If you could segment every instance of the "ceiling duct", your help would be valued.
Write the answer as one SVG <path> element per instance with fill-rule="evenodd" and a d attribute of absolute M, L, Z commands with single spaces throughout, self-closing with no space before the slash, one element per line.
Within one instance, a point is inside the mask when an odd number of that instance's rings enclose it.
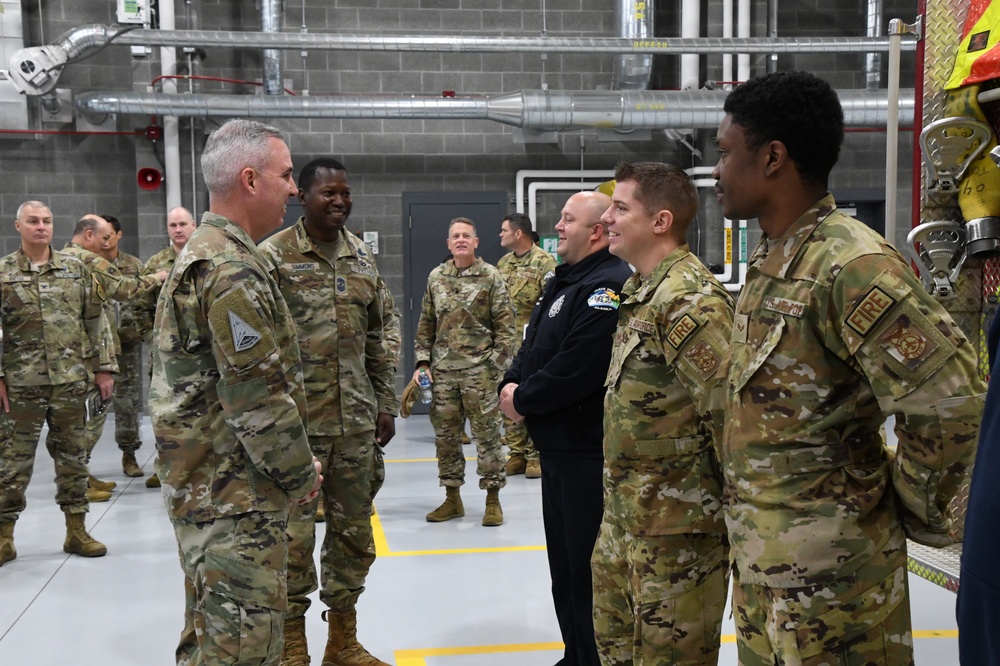
<path fill-rule="evenodd" d="M 650 41 L 654 34 L 652 4 L 643 0 L 616 0 L 615 12 L 616 16 L 618 37 L 634 41 Z M 653 55 L 646 53 L 620 54 L 615 61 L 611 88 L 615 90 L 648 90 L 651 77 Z"/>

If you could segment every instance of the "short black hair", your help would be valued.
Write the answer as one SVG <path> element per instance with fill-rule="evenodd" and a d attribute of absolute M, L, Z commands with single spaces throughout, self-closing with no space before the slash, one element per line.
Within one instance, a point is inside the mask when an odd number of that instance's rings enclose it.
<path fill-rule="evenodd" d="M 313 160 L 308 163 L 301 169 L 298 179 L 298 187 L 302 190 L 308 190 L 315 180 L 317 170 L 322 169 L 347 172 L 346 168 L 341 162 L 331 157 L 321 157 Z"/>
<path fill-rule="evenodd" d="M 844 135 L 844 119 L 842 107 L 836 93 L 827 82 L 807 72 L 790 71 L 772 73 L 749 81 L 739 86 L 726 98 L 723 111 L 731 116 L 731 121 L 744 130 L 748 148 L 755 149 L 773 140 L 782 142 L 804 180 L 825 185 L 834 166 L 837 162 Z"/>
<path fill-rule="evenodd" d="M 122 231 L 121 225 L 117 217 L 109 215 L 101 215 L 101 217 L 111 224 L 117 234 Z"/>
<path fill-rule="evenodd" d="M 533 228 L 532 220 L 526 214 L 514 212 L 505 216 L 502 221 L 508 221 L 512 232 L 519 230 L 529 238 Z"/>

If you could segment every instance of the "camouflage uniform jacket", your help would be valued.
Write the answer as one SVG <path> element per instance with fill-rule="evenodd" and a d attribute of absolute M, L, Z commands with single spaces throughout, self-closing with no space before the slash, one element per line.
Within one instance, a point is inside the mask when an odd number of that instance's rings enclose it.
<path fill-rule="evenodd" d="M 156 291 L 161 283 L 152 276 L 141 277 L 137 274 L 126 275 L 113 264 L 102 257 L 71 241 L 67 244 L 62 252 L 78 258 L 86 264 L 94 277 L 99 297 L 104 303 L 104 312 L 111 327 L 116 353 L 120 353 L 121 347 L 118 328 L 120 323 L 116 301 L 127 301 L 135 298 L 142 294 Z"/>
<path fill-rule="evenodd" d="M 306 432 L 307 417 L 300 358 L 294 323 L 271 272 L 273 268 L 244 230 L 219 215 L 207 213 L 181 254 L 158 299 L 153 346 L 153 369 L 149 403 L 158 454 L 156 464 L 171 520 L 197 523 L 253 511 L 276 511 L 288 509 L 289 500 L 306 496 L 316 479 Z"/>
<path fill-rule="evenodd" d="M 142 340 L 139 329 L 139 322 L 136 307 L 139 297 L 121 304 L 119 309 L 120 319 L 118 330 L 119 337 L 122 342 L 128 344 L 139 344 Z M 127 278 L 138 278 L 143 275 L 143 264 L 138 258 L 120 250 L 118 255 L 112 263 Z M 158 294 L 159 288 L 149 291 L 151 298 Z"/>
<path fill-rule="evenodd" d="M 441 264 L 430 272 L 415 337 L 416 363 L 429 362 L 432 369 L 461 370 L 491 365 L 501 373 L 509 366 L 512 359 L 515 334 L 512 305 L 502 278 L 497 269 L 477 257 L 472 266 L 462 270 L 456 269 L 453 259 Z"/>
<path fill-rule="evenodd" d="M 516 341 L 521 342 L 532 312 L 542 293 L 546 283 L 554 274 L 556 262 L 551 254 L 532 244 L 531 248 L 522 256 L 518 257 L 514 252 L 510 252 L 499 259 L 497 267 L 505 282 L 513 305 L 515 315 Z"/>
<path fill-rule="evenodd" d="M 605 512 L 639 536 L 690 533 L 724 533 L 722 479 L 713 439 L 722 434 L 725 380 L 729 359 L 729 340 L 732 328 L 733 304 L 730 295 L 684 244 L 662 260 L 644 282 L 637 273 L 624 284 L 618 324 L 607 380 L 604 427 L 605 481 Z"/>
<path fill-rule="evenodd" d="M 973 459 L 984 385 L 977 375 L 976 352 L 947 312 L 926 291 L 902 258 L 882 237 L 840 211 L 829 194 L 795 222 L 777 242 L 763 239 L 751 258 L 747 280 L 736 306 L 725 430 L 721 455 L 727 486 L 727 518 L 734 558 L 743 582 L 776 587 L 806 587 L 851 575 L 893 540 L 902 544 L 902 529 L 911 539 L 937 546 L 951 542 L 949 506 Z M 895 415 L 899 446 L 894 453 L 887 450 L 879 430 L 889 414 Z"/>
<path fill-rule="evenodd" d="M 143 294 L 132 301 L 132 310 L 137 323 L 138 334 L 149 343 L 152 331 L 159 290 L 154 290 Z M 162 270 L 171 271 L 178 255 L 177 251 L 170 245 L 152 256 L 146 263 L 142 271 L 142 275 L 150 275 Z"/>
<path fill-rule="evenodd" d="M 397 367 L 401 351 L 401 328 L 399 312 L 395 305 L 394 299 L 390 290 L 379 276 L 379 297 L 382 304 L 383 338 L 388 357 L 388 361 L 394 374 Z"/>
<path fill-rule="evenodd" d="M 393 374 L 383 336 L 383 304 L 380 297 L 381 280 L 365 243 L 347 230 L 342 231 L 336 259 L 331 262 L 314 244 L 304 228 L 304 217 L 295 226 L 279 232 L 261 244 L 261 251 L 276 267 L 279 286 L 296 325 L 301 353 L 309 417 L 309 435 L 337 436 L 354 434 L 374 429 L 377 413 L 398 414 L 399 405 L 395 394 Z"/>
<path fill-rule="evenodd" d="M 34 269 L 29 259 L 21 250 L 0 259 L 0 316 L 3 330 L 2 378 L 8 386 L 39 386 L 64 384 L 79 381 L 90 381 L 91 372 L 118 372 L 110 326 L 103 312 L 103 305 L 97 293 L 96 282 L 86 265 L 77 258 L 50 249 L 50 261 Z"/>

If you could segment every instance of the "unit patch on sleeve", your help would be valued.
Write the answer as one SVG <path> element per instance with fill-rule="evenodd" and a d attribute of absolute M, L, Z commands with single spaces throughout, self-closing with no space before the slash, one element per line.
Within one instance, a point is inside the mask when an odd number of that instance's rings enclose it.
<path fill-rule="evenodd" d="M 697 329 L 700 325 L 689 315 L 685 314 L 680 320 L 675 323 L 668 333 L 667 340 L 675 350 L 679 350 L 683 344 Z"/>
<path fill-rule="evenodd" d="M 230 328 L 233 337 L 234 347 L 235 351 L 240 352 L 245 351 L 251 348 L 261 340 L 262 335 L 241 318 L 231 309 L 228 313 Z"/>
<path fill-rule="evenodd" d="M 847 319 L 847 324 L 862 336 L 866 336 L 883 318 L 897 302 L 879 287 L 873 287 L 849 315 Z"/>
<path fill-rule="evenodd" d="M 589 295 L 587 302 L 588 306 L 600 310 L 609 311 L 619 309 L 620 300 L 619 295 L 613 290 L 609 288 L 603 287 L 597 289 Z"/>
<path fill-rule="evenodd" d="M 900 316 L 879 339 L 880 346 L 893 358 L 912 371 L 916 369 L 922 361 L 931 355 L 939 347 L 934 341 L 918 327 L 912 324 L 907 316 Z"/>
<path fill-rule="evenodd" d="M 704 341 L 700 341 L 689 351 L 684 356 L 701 372 L 703 377 L 709 377 L 715 372 L 721 361 L 720 356 L 713 350 L 711 346 Z"/>
<path fill-rule="evenodd" d="M 273 335 L 257 308 L 254 301 L 245 285 L 241 284 L 223 293 L 211 306 L 208 314 L 209 324 L 216 343 L 232 366 L 237 369 L 249 368 L 259 363 L 273 353 L 277 348 Z"/>

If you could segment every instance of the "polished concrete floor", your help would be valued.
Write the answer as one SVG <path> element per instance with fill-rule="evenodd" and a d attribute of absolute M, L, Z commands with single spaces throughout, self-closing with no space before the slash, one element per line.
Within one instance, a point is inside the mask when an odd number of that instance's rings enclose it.
<path fill-rule="evenodd" d="M 541 516 L 539 481 L 514 476 L 501 494 L 506 523 L 497 529 L 480 526 L 485 495 L 475 482 L 474 461 L 469 461 L 469 482 L 462 490 L 467 517 L 440 524 L 425 523 L 424 515 L 439 504 L 444 494 L 437 484 L 432 430 L 425 415 L 397 421 L 397 435 L 387 448 L 387 481 L 376 502 L 379 556 L 359 605 L 359 636 L 372 653 L 398 666 L 538 666 L 555 664 L 561 655 L 560 637 L 551 604 Z M 113 438 L 106 434 L 96 448 L 91 470 L 100 477 L 120 483 L 110 502 L 92 505 L 87 524 L 92 534 L 109 546 L 106 558 L 89 559 L 63 554 L 64 520 L 54 501 L 53 465 L 43 446 L 39 449 L 27 507 L 15 529 L 18 558 L 0 568 L 0 665 L 57 666 L 169 666 L 182 624 L 183 604 L 182 579 L 174 537 L 158 491 L 144 488 L 143 480 L 124 477 Z M 917 666 L 958 665 L 954 594 L 910 574 Z M 319 664 L 326 632 L 317 602 L 307 616 L 307 632 L 314 664 Z M 737 664 L 732 621 L 727 610 L 721 665 Z M 139 460 L 150 473 L 154 451 L 147 418 Z M 111 416 L 105 433 L 114 432 Z"/>

